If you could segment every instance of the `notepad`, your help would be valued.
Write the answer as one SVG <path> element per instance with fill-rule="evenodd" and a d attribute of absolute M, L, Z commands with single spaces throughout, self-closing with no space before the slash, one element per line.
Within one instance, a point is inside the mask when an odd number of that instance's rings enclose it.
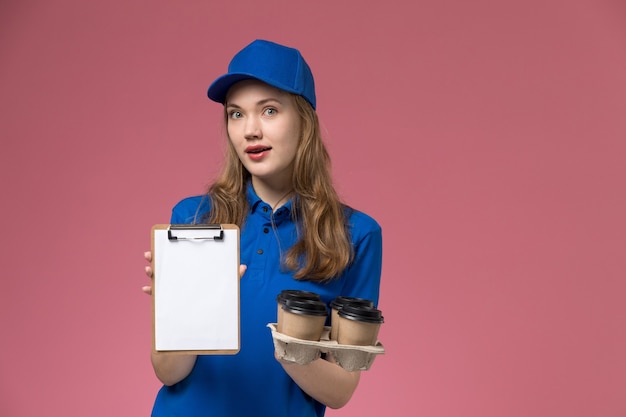
<path fill-rule="evenodd" d="M 236 354 L 240 347 L 239 261 L 239 228 L 235 225 L 175 225 L 161 224 L 152 227 L 153 279 L 153 351 L 158 352 L 173 352 L 203 354 Z"/>

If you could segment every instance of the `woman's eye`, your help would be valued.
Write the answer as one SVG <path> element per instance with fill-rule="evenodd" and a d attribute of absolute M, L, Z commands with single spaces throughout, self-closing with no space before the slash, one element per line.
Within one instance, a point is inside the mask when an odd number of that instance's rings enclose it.
<path fill-rule="evenodd" d="M 266 110 L 265 108 L 264 114 L 270 116 L 275 115 L 277 112 L 278 111 L 274 108 L 267 108 Z"/>
<path fill-rule="evenodd" d="M 230 114 L 230 118 L 235 119 L 237 119 L 241 117 L 241 112 L 237 111 L 231 111 Z"/>

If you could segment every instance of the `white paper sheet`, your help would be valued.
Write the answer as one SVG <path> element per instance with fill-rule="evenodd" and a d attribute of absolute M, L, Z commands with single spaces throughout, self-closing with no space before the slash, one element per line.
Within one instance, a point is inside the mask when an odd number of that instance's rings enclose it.
<path fill-rule="evenodd" d="M 230 351 L 235 354 L 239 347 L 239 274 L 238 229 L 224 229 L 224 240 L 168 240 L 168 230 L 157 228 L 154 232 L 154 346 L 157 351 Z M 202 230 L 191 230 L 187 231 L 176 231 L 177 235 L 190 237 L 202 235 Z"/>

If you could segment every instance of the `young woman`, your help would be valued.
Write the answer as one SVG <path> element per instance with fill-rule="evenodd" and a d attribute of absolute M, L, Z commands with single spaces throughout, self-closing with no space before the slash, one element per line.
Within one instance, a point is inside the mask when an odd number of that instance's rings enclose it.
<path fill-rule="evenodd" d="M 382 256 L 381 228 L 372 218 L 341 203 L 333 187 L 329 169 L 329 157 L 320 135 L 313 76 L 299 50 L 259 39 L 239 51 L 232 60 L 227 73 L 214 81 L 208 91 L 209 98 L 223 104 L 228 137 L 228 154 L 221 174 L 205 195 L 184 199 L 174 207 L 170 223 L 235 223 L 241 228 L 240 254 L 241 258 L 241 351 L 233 356 L 151 354 L 156 376 L 164 383 L 155 401 L 152 416 L 323 416 L 326 407 L 340 408 L 348 402 L 359 382 L 360 371 L 348 372 L 336 364 L 330 354 L 304 366 L 276 359 L 271 333 L 265 325 L 276 321 L 276 297 L 284 288 L 317 292 L 326 303 L 341 295 L 368 299 L 378 303 Z M 147 294 L 152 290 L 150 286 L 142 288 Z"/>

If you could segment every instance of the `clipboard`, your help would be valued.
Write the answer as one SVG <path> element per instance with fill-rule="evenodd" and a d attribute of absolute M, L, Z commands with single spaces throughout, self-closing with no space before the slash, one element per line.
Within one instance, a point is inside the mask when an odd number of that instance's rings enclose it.
<path fill-rule="evenodd" d="M 151 228 L 151 241 L 153 280 L 152 291 L 153 323 L 153 351 L 204 354 L 237 354 L 240 348 L 240 327 L 239 266 L 240 262 L 239 241 L 239 227 L 233 224 L 203 224 L 197 225 L 157 224 Z"/>

